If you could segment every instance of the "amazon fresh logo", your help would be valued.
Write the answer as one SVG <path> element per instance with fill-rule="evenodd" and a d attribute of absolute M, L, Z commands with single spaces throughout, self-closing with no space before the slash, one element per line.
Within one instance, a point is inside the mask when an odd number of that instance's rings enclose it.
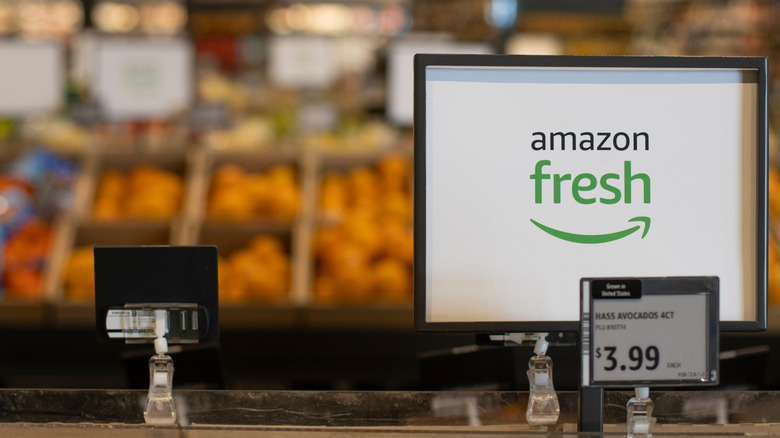
<path fill-rule="evenodd" d="M 573 202 L 585 205 L 592 204 L 614 205 L 619 203 L 628 204 L 635 202 L 651 204 L 651 182 L 649 174 L 634 171 L 631 160 L 625 160 L 621 169 L 601 175 L 596 175 L 586 172 L 574 175 L 557 171 L 550 160 L 544 159 L 536 162 L 530 178 L 533 182 L 534 200 L 535 204 Z M 642 132 L 631 135 L 623 132 L 614 133 L 602 132 L 597 133 L 583 132 L 578 135 L 572 132 L 552 132 L 547 135 L 542 132 L 535 132 L 531 147 L 535 151 L 558 150 L 585 151 L 648 151 L 650 146 L 649 134 Z M 602 244 L 625 238 L 636 233 L 643 239 L 649 231 L 651 219 L 645 216 L 627 218 L 627 226 L 609 233 L 590 234 L 561 229 L 531 218 L 531 222 L 542 231 L 558 239 L 581 244 Z"/>

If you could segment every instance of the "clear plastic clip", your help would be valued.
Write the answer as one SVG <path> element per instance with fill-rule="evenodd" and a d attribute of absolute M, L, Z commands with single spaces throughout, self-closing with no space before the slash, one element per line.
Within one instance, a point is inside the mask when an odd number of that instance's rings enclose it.
<path fill-rule="evenodd" d="M 649 397 L 649 387 L 637 387 L 635 390 L 635 397 L 631 398 L 627 403 L 627 438 L 643 437 L 652 438 L 652 430 L 657 420 L 652 417 L 653 402 Z"/>
<path fill-rule="evenodd" d="M 154 313 L 154 329 L 156 354 L 150 358 L 149 364 L 150 376 L 150 383 L 144 417 L 147 424 L 173 424 L 176 420 L 176 413 L 172 395 L 173 375 L 174 371 L 173 360 L 167 353 L 167 341 L 165 337 L 168 331 L 168 311 L 163 309 L 156 309 Z"/>
<path fill-rule="evenodd" d="M 546 351 L 548 344 L 546 340 L 546 333 L 539 334 L 534 351 L 536 355 L 530 359 L 529 364 L 528 376 L 530 393 L 526 415 L 527 422 L 532 425 L 552 425 L 557 423 L 560 413 L 560 408 L 557 396 L 553 384 L 552 370 L 553 366 L 552 359 L 546 355 Z"/>

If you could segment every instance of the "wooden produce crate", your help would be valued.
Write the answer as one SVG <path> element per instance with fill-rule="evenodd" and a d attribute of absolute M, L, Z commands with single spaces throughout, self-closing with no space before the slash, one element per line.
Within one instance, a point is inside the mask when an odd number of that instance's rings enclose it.
<path fill-rule="evenodd" d="M 302 202 L 285 204 L 278 199 L 279 186 L 271 184 L 270 180 L 289 178 L 301 192 L 297 194 L 301 199 L 305 198 L 303 183 L 306 173 L 303 156 L 297 149 L 285 149 L 262 151 L 240 151 L 224 152 L 204 151 L 198 166 L 203 168 L 203 172 L 197 172 L 204 177 L 193 184 L 195 193 L 195 202 L 192 217 L 199 221 L 209 221 L 230 223 L 253 222 L 251 221 L 290 223 L 302 218 L 304 214 Z M 299 206 L 297 211 L 291 208 L 294 204 Z M 273 195 L 273 199 L 268 199 L 269 195 Z"/>
<path fill-rule="evenodd" d="M 92 219 L 108 222 L 172 222 L 187 215 L 188 206 L 192 201 L 190 190 L 191 182 L 195 177 L 192 169 L 197 159 L 197 151 L 166 150 L 152 153 L 140 153 L 132 151 L 105 151 L 97 153 L 82 197 L 75 213 L 80 220 L 85 221 Z M 101 192 L 113 192 L 121 197 L 120 208 L 125 209 L 114 217 L 100 216 L 97 196 Z M 125 193 L 115 187 L 100 187 L 100 184 L 118 183 L 116 178 L 111 181 L 104 181 L 100 178 L 112 172 L 117 177 L 122 177 L 125 185 L 131 185 L 133 189 L 125 188 Z M 177 235 L 173 237 L 170 243 L 181 244 L 183 239 Z M 163 201 L 163 194 L 167 194 L 171 199 Z M 136 202 L 134 198 L 145 198 L 143 202 Z M 146 196 L 133 196 L 139 192 Z M 174 203 L 178 203 L 177 209 Z"/>
<path fill-rule="evenodd" d="M 94 268 L 88 253 L 91 247 L 102 245 L 185 245 L 186 216 L 191 200 L 188 181 L 192 178 L 190 167 L 194 158 L 179 151 L 144 153 L 102 151 L 91 154 L 85 161 L 85 168 L 78 183 L 73 209 L 68 218 L 60 224 L 52 262 L 47 277 L 47 289 L 51 291 L 49 296 L 54 308 L 53 316 L 55 324 L 70 326 L 88 326 L 94 323 L 94 302 L 82 291 L 77 299 L 71 299 L 71 295 L 62 287 L 71 254 L 78 250 L 81 254 L 78 276 L 86 280 Z M 93 216 L 93 205 L 101 176 L 106 171 L 118 172 L 125 175 L 142 166 L 160 170 L 177 176 L 180 181 L 180 209 L 170 217 L 128 217 L 121 214 L 110 218 Z M 124 195 L 120 200 L 122 205 L 131 202 Z"/>
<path fill-rule="evenodd" d="M 310 201 L 315 214 L 311 225 L 312 235 L 309 258 L 311 302 L 307 307 L 306 324 L 313 328 L 338 328 L 413 329 L 411 247 L 406 261 L 391 257 L 384 244 L 385 222 L 390 223 L 381 204 L 388 200 L 380 193 L 378 199 L 368 200 L 367 204 L 378 203 L 378 205 L 351 205 L 349 199 L 343 212 L 337 205 L 340 195 L 326 192 L 323 184 L 340 184 L 348 179 L 367 180 L 377 177 L 376 166 L 390 154 L 405 161 L 408 167 L 400 188 L 408 201 L 407 210 L 397 212 L 401 217 L 397 223 L 398 232 L 411 239 L 411 158 L 399 149 L 358 153 L 336 153 L 318 154 L 315 159 L 316 176 Z"/>
<path fill-rule="evenodd" d="M 304 157 L 298 150 L 283 149 L 278 150 L 217 152 L 207 151 L 201 164 L 200 180 L 194 182 L 194 203 L 188 240 L 197 245 L 217 245 L 221 260 L 221 324 L 225 326 L 240 326 L 290 328 L 297 326 L 300 320 L 300 306 L 307 302 L 306 252 L 308 227 L 305 186 L 308 170 L 304 164 Z M 297 207 L 281 206 L 279 210 L 269 209 L 274 201 L 273 194 L 264 188 L 272 172 L 283 172 L 286 178 L 292 178 L 293 189 L 283 182 L 283 190 L 294 190 L 293 197 L 297 197 Z M 256 251 L 259 242 L 265 249 Z M 250 187 L 256 183 L 261 187 Z"/>

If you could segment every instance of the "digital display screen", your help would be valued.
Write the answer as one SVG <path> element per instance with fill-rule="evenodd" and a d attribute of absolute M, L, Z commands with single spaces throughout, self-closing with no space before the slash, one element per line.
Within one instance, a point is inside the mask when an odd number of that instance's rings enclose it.
<path fill-rule="evenodd" d="M 418 329 L 482 331 L 577 330 L 579 317 L 578 282 L 585 277 L 719 276 L 721 320 L 725 330 L 756 330 L 765 328 L 765 264 L 766 60 L 762 58 L 677 58 L 418 55 L 416 60 L 415 143 L 415 259 L 416 321 Z"/>

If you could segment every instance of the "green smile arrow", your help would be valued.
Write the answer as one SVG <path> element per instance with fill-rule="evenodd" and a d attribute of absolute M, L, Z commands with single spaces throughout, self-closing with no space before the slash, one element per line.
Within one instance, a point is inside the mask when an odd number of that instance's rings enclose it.
<path fill-rule="evenodd" d="M 545 232 L 557 238 L 575 243 L 588 244 L 594 244 L 605 243 L 621 239 L 630 235 L 643 227 L 640 224 L 624 230 L 606 234 L 589 235 L 583 234 L 576 234 L 554 229 L 531 219 L 532 223 Z M 651 219 L 648 217 L 640 216 L 629 219 L 629 222 L 640 222 L 645 225 L 641 238 L 645 237 L 649 231 Z"/>

